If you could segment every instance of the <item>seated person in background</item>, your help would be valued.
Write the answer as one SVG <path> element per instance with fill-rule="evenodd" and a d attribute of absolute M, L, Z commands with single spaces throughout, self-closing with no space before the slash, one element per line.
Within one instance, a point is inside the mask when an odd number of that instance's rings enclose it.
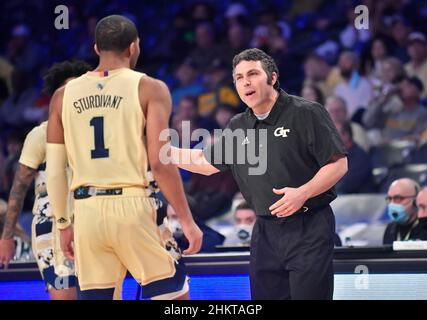
<path fill-rule="evenodd" d="M 216 252 L 216 245 L 222 245 L 224 241 L 225 237 L 221 234 L 208 226 L 203 222 L 194 217 L 196 223 L 203 233 L 202 248 L 201 246 L 200 252 Z M 181 251 L 185 250 L 188 246 L 188 242 L 184 235 L 182 227 L 172 206 L 168 204 L 167 209 L 167 219 L 162 223 L 167 226 L 172 233 L 173 237 Z M 192 212 L 194 212 L 192 206 L 193 204 L 191 200 L 188 202 Z M 168 251 L 170 251 L 168 247 Z"/>
<path fill-rule="evenodd" d="M 345 122 L 341 123 L 334 123 L 337 129 L 348 153 L 347 155 L 348 163 L 348 171 L 344 177 L 337 183 L 335 187 L 338 194 L 361 193 L 369 193 L 374 191 L 371 160 L 369 154 L 362 149 L 358 144 L 354 142 L 353 137 L 352 128 L 350 122 Z"/>
<path fill-rule="evenodd" d="M 390 104 L 386 98 L 383 103 L 374 104 L 370 105 L 363 116 L 363 121 L 367 129 L 379 129 L 381 132 L 380 142 L 385 143 L 397 139 L 413 140 L 417 141 L 420 140 L 422 132 L 427 128 L 427 109 L 420 104 L 420 97 L 423 90 L 423 83 L 416 77 L 405 77 L 397 88 L 400 101 L 398 104 L 394 103 Z M 393 92 L 388 94 L 392 96 Z"/>
<path fill-rule="evenodd" d="M 304 84 L 304 85 L 301 91 L 301 97 L 302 97 L 307 100 L 319 103 L 319 104 L 324 105 L 324 96 L 322 92 L 319 88 L 319 87 L 314 84 Z"/>
<path fill-rule="evenodd" d="M 356 113 L 360 113 L 363 109 L 367 107 L 370 100 L 371 100 L 373 92 L 370 82 L 358 72 L 359 64 L 359 59 L 355 52 L 349 51 L 343 51 L 340 55 L 338 63 L 338 66 L 340 70 L 343 81 L 337 85 L 334 91 L 334 94 L 341 97 L 345 100 L 348 110 L 349 117 L 353 119 L 357 118 Z"/>
<path fill-rule="evenodd" d="M 427 187 L 423 187 L 419 193 L 416 199 L 417 210 L 417 215 L 419 223 L 418 224 L 414 229 L 414 238 L 418 240 L 422 240 L 426 241 L 427 239 Z"/>
<path fill-rule="evenodd" d="M 354 141 L 364 150 L 368 152 L 370 148 L 370 143 L 366 132 L 364 128 L 359 124 L 355 122 L 350 120 L 348 116 L 347 106 L 345 100 L 338 96 L 333 95 L 326 99 L 325 107 L 329 114 L 334 124 L 349 121 L 352 130 L 353 136 Z"/>
<path fill-rule="evenodd" d="M 256 219 L 256 215 L 254 210 L 247 202 L 243 201 L 236 208 L 234 214 L 234 228 L 232 232 L 226 238 L 224 242 L 224 246 L 246 246 L 250 245 L 251 238 L 252 232 Z"/>
<path fill-rule="evenodd" d="M 192 204 L 191 207 L 194 218 L 203 221 L 222 215 L 230 209 L 232 204 L 232 200 L 234 196 L 238 191 L 238 187 L 232 175 L 231 171 L 224 171 L 210 176 L 195 174 L 192 175 L 186 185 L 186 193 L 189 199 Z M 212 144 L 215 140 L 212 134 L 206 138 L 206 145 Z"/>
<path fill-rule="evenodd" d="M 217 59 L 213 60 L 211 64 L 207 69 L 205 74 L 204 83 L 206 91 L 198 97 L 198 112 L 201 117 L 212 117 L 220 104 L 227 104 L 236 109 L 236 113 L 241 111 L 242 106 L 238 96 L 234 89 L 232 78 L 229 69 L 229 64 L 218 57 Z"/>
<path fill-rule="evenodd" d="M 388 204 L 387 209 L 387 213 L 392 222 L 388 224 L 384 234 L 383 244 L 391 244 L 395 241 L 400 241 L 415 240 L 416 238 L 415 229 L 418 224 L 417 214 L 416 199 L 419 189 L 419 185 L 414 180 L 407 178 L 403 178 L 393 181 L 389 188 L 386 199 Z"/>

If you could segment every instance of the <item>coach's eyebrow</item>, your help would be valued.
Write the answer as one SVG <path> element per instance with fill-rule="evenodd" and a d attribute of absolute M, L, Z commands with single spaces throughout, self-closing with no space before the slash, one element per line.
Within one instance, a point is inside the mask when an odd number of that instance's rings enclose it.
<path fill-rule="evenodd" d="M 252 72 L 259 72 L 259 70 L 257 69 L 251 69 L 247 71 L 246 70 L 246 74 L 248 74 Z M 235 76 L 242 75 L 244 74 L 242 73 L 235 73 Z"/>

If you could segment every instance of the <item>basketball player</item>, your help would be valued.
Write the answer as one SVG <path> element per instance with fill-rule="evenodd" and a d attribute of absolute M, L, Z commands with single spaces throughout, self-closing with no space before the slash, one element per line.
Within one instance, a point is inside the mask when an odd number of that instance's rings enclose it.
<path fill-rule="evenodd" d="M 139 55 L 139 38 L 135 25 L 124 16 L 112 15 L 99 20 L 95 32 L 95 50 L 100 58 L 99 65 L 95 70 L 69 82 L 66 86 L 56 91 L 51 102 L 47 135 L 48 189 L 57 225 L 61 234 L 61 245 L 66 256 L 75 260 L 76 268 L 83 299 L 112 299 L 115 285 L 122 281 L 127 269 L 139 283 L 144 286 L 143 294 L 168 299 L 188 298 L 188 288 L 185 273 L 166 250 L 156 223 L 155 208 L 146 194 L 148 164 L 166 199 L 176 210 L 190 245 L 183 254 L 193 254 L 201 249 L 202 233 L 195 223 L 190 212 L 176 166 L 163 164 L 160 160 L 160 151 L 167 143 L 159 139 L 160 132 L 167 130 L 171 107 L 170 94 L 165 84 L 160 81 L 133 70 Z M 74 197 L 74 231 L 65 206 L 68 190 L 65 171 L 67 160 L 73 172 L 71 187 Z"/>
<path fill-rule="evenodd" d="M 21 154 L 8 201 L 6 221 L 2 236 L 0 248 L 0 263 L 7 267 L 15 252 L 15 246 L 13 234 L 28 189 L 35 179 L 35 201 L 33 209 L 32 236 L 32 241 L 33 252 L 43 279 L 49 292 L 51 299 L 56 300 L 76 299 L 76 281 L 74 273 L 74 263 L 65 257 L 60 248 L 59 239 L 59 232 L 55 226 L 55 222 L 53 218 L 49 199 L 46 189 L 46 141 L 47 121 L 36 127 L 27 135 Z M 66 61 L 52 66 L 45 76 L 44 87 L 45 93 L 51 96 L 55 90 L 72 79 L 81 75 L 90 70 L 90 66 L 84 62 L 80 61 L 71 62 Z"/>

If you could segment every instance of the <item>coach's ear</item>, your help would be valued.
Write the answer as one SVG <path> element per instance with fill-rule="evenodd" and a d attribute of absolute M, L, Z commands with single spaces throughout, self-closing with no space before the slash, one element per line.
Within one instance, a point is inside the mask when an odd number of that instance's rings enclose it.
<path fill-rule="evenodd" d="M 272 78 L 271 85 L 272 85 L 274 86 L 277 81 L 278 77 L 277 73 L 276 72 L 272 72 L 271 80 Z"/>
<path fill-rule="evenodd" d="M 98 56 L 100 55 L 99 51 L 95 42 L 94 46 L 94 50 Z"/>

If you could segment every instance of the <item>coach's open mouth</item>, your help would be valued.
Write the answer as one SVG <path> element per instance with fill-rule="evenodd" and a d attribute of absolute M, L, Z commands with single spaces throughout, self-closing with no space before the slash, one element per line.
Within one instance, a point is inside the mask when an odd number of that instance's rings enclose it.
<path fill-rule="evenodd" d="M 245 96 L 248 96 L 246 97 L 251 96 L 256 92 L 254 91 L 250 91 L 246 93 L 245 92 Z"/>

